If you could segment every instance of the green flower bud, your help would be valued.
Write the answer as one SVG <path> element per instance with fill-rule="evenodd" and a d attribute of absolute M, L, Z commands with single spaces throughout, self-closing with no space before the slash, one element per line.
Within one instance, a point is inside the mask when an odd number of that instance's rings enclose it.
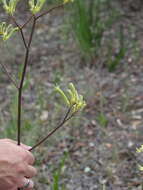
<path fill-rule="evenodd" d="M 14 32 L 18 30 L 18 27 L 13 28 L 11 24 L 7 25 L 5 22 L 1 22 L 3 23 L 0 23 L 0 35 L 4 41 L 8 40 L 12 35 Z"/>
<path fill-rule="evenodd" d="M 74 2 L 74 0 L 63 0 L 64 5 L 65 4 L 70 2 Z"/>
<path fill-rule="evenodd" d="M 43 6 L 46 1 L 47 0 L 29 0 L 30 11 L 34 14 L 38 13 L 43 7 Z"/>
<path fill-rule="evenodd" d="M 138 166 L 139 170 L 142 171 L 143 171 L 143 166 L 139 165 Z"/>
<path fill-rule="evenodd" d="M 136 149 L 136 152 L 139 153 L 143 152 L 143 145 L 141 145 L 141 147 Z"/>
<path fill-rule="evenodd" d="M 13 15 L 15 13 L 17 4 L 19 0 L 2 0 L 3 6 L 5 10 L 8 14 Z"/>
<path fill-rule="evenodd" d="M 73 113 L 78 112 L 78 111 L 83 109 L 86 105 L 86 102 L 84 100 L 82 95 L 79 95 L 77 91 L 72 83 L 69 84 L 69 89 L 67 89 L 67 97 L 66 94 L 58 87 L 56 87 L 56 89 L 61 95 L 65 101 L 68 106 L 71 107 L 72 107 L 72 108 L 71 112 Z"/>
<path fill-rule="evenodd" d="M 136 149 L 136 152 L 139 153 L 143 152 L 143 145 L 141 145 L 141 147 Z M 138 166 L 140 171 L 143 171 L 143 166 L 139 165 Z"/>
<path fill-rule="evenodd" d="M 69 107 L 70 103 L 64 92 L 57 86 L 56 85 L 55 89 L 58 93 L 59 91 L 59 93 L 63 99 L 65 103 L 66 103 Z"/>

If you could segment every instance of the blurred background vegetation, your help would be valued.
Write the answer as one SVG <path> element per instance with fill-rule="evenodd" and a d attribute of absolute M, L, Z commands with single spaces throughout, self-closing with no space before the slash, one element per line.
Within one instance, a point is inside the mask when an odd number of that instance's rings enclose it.
<path fill-rule="evenodd" d="M 35 150 L 36 161 L 36 165 L 39 170 L 39 174 L 35 181 L 35 189 L 42 190 L 116 190 L 142 189 L 142 178 L 137 166 L 139 155 L 136 155 L 136 147 L 142 144 L 143 124 L 142 118 L 143 112 L 142 104 L 143 96 L 143 88 L 142 31 L 143 10 L 142 0 L 135 1 L 129 0 L 76 0 L 71 4 L 66 5 L 64 9 L 57 10 L 46 16 L 38 22 L 31 50 L 31 57 L 29 63 L 25 84 L 24 83 L 22 130 L 22 142 L 32 145 L 54 128 L 63 116 L 65 109 L 58 97 L 53 90 L 55 83 L 65 88 L 69 82 L 73 82 L 76 86 L 81 94 L 83 94 L 87 102 L 87 106 L 83 112 L 67 124 L 44 144 Z M 17 106 L 17 95 L 14 88 L 1 68 L 0 73 L 0 138 L 8 137 L 16 140 Z M 21 42 L 20 36 L 17 33 L 12 39 L 4 43 L 0 40 L 0 62 L 4 64 L 8 67 L 9 72 L 14 74 L 18 80 L 21 75 L 23 55 L 24 48 Z M 19 23 L 23 23 L 29 15 L 24 1 L 22 1 L 17 10 L 16 16 Z M 58 0 L 47 0 L 45 10 L 61 2 Z M 8 19 L 0 6 L 0 15 L 1 21 Z M 30 24 L 24 31 L 27 37 L 30 28 Z"/>

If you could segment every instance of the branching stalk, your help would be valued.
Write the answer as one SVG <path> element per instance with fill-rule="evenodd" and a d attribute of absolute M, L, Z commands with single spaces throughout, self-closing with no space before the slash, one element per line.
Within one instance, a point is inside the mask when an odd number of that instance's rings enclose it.
<path fill-rule="evenodd" d="M 58 5 L 54 7 L 53 7 L 46 11 L 37 16 L 35 16 L 36 20 L 40 19 L 39 18 L 44 16 L 54 10 L 54 9 L 61 8 L 65 5 L 63 4 L 59 4 L 61 5 Z M 33 16 L 32 14 L 28 19 L 21 27 L 22 30 L 31 20 L 32 20 Z"/>
<path fill-rule="evenodd" d="M 21 137 L 21 111 L 22 99 L 22 95 L 23 85 L 26 73 L 28 62 L 29 54 L 32 40 L 35 28 L 36 22 L 36 20 L 34 16 L 33 18 L 33 23 L 31 32 L 28 44 L 26 47 L 26 51 L 24 65 L 21 79 L 18 92 L 18 116 L 17 123 L 18 133 L 17 135 L 18 145 L 20 145 Z"/>
<path fill-rule="evenodd" d="M 17 25 L 20 30 L 22 38 L 24 44 L 26 49 L 24 65 L 21 79 L 20 84 L 18 90 L 18 110 L 17 125 L 17 129 L 18 129 L 17 133 L 17 137 L 18 145 L 20 145 L 21 139 L 21 115 L 22 99 L 22 95 L 23 85 L 26 73 L 28 62 L 29 55 L 31 43 L 32 42 L 33 36 L 35 29 L 36 21 L 41 17 L 49 13 L 53 10 L 58 8 L 63 7 L 64 4 L 60 4 L 60 5 L 53 7 L 50 9 L 44 12 L 37 16 L 33 15 L 28 19 L 24 25 L 20 27 L 17 23 L 13 17 L 13 19 L 16 25 Z M 33 17 L 33 23 L 31 32 L 30 37 L 28 42 L 28 46 L 26 43 L 25 38 L 23 32 L 23 28 L 30 22 Z"/>
<path fill-rule="evenodd" d="M 71 111 L 72 107 L 70 107 L 67 112 L 65 116 L 59 125 L 54 129 L 45 137 L 32 147 L 29 151 L 31 151 L 35 149 L 37 147 L 43 143 L 52 135 L 60 128 L 70 119 L 72 118 L 69 116 L 69 115 Z"/>
<path fill-rule="evenodd" d="M 28 19 L 21 27 L 22 30 L 31 20 L 32 20 L 33 16 L 32 14 Z"/>
<path fill-rule="evenodd" d="M 12 19 L 15 24 L 18 28 L 21 34 L 22 39 L 25 47 L 27 50 L 27 46 L 25 38 L 22 27 L 18 24 L 14 17 L 12 15 Z"/>
<path fill-rule="evenodd" d="M 17 89 L 19 88 L 17 82 L 16 83 L 16 78 L 13 77 L 13 75 L 12 77 L 8 71 L 7 67 L 2 63 L 0 63 L 0 64 L 2 67 L 4 71 L 8 77 L 9 79 L 12 83 Z"/>
<path fill-rule="evenodd" d="M 48 10 L 44 12 L 37 16 L 36 15 L 36 19 L 38 19 L 46 15 L 55 9 L 60 8 L 61 8 L 65 5 L 63 3 L 61 4 L 51 8 Z"/>
<path fill-rule="evenodd" d="M 28 64 L 30 51 L 32 41 L 35 29 L 36 23 L 37 20 L 42 17 L 46 15 L 54 10 L 58 8 L 62 8 L 64 5 L 64 3 L 61 4 L 51 8 L 48 10 L 38 15 L 31 15 L 27 21 L 22 25 L 19 25 L 13 16 L 11 16 L 12 19 L 15 24 L 18 28 L 20 32 L 25 49 L 25 55 L 23 69 L 21 77 L 19 84 L 17 84 L 17 83 L 9 73 L 6 67 L 6 66 L 1 63 L 0 63 L 3 69 L 9 78 L 12 83 L 14 84 L 17 89 L 18 93 L 18 105 L 17 110 L 18 108 L 17 121 L 17 142 L 19 146 L 21 143 L 21 123 L 22 105 L 22 96 L 24 80 L 25 78 Z M 29 151 L 31 151 L 35 149 L 37 147 L 44 142 L 60 128 L 69 120 L 74 116 L 74 113 L 71 113 L 73 106 L 70 106 L 70 107 L 64 117 L 60 124 L 54 129 L 45 137 L 31 148 Z M 30 36 L 27 44 L 23 30 L 25 27 L 33 18 L 33 22 L 31 31 Z M 18 188 L 18 190 L 22 189 L 20 188 Z"/>

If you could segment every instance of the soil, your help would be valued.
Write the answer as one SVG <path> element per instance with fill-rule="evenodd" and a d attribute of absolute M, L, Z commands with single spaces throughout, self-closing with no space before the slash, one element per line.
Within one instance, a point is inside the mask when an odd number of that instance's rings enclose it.
<path fill-rule="evenodd" d="M 66 151 L 68 154 L 61 173 L 59 185 L 61 190 L 64 184 L 66 190 L 142 190 L 142 173 L 138 168 L 138 163 L 141 163 L 142 157 L 136 153 L 136 148 L 142 144 L 143 140 L 143 65 L 142 52 L 143 48 L 142 41 L 142 27 L 143 9 L 141 5 L 134 8 L 133 2 L 125 0 L 120 4 L 117 0 L 116 7 L 122 12 L 123 18 L 118 22 L 123 24 L 128 44 L 133 41 L 137 42 L 137 47 L 138 56 L 133 54 L 134 50 L 131 45 L 127 52 L 125 59 L 120 63 L 114 72 L 109 72 L 103 63 L 101 59 L 95 61 L 94 67 L 90 68 L 88 64 L 84 65 L 80 52 L 76 44 L 72 34 L 66 35 L 64 29 L 64 23 L 66 15 L 63 10 L 55 11 L 50 15 L 45 16 L 43 21 L 37 24 L 37 28 L 31 50 L 31 56 L 28 69 L 30 88 L 24 92 L 23 99 L 23 104 L 28 116 L 37 122 L 37 117 L 41 119 L 38 125 L 41 125 L 36 132 L 36 141 L 48 131 L 49 123 L 53 127 L 52 119 L 54 119 L 54 125 L 58 121 L 61 115 L 58 107 L 53 96 L 53 87 L 56 82 L 64 87 L 72 81 L 84 96 L 87 102 L 87 105 L 83 113 L 70 122 L 45 144 L 37 149 L 35 153 L 37 160 L 36 164 L 39 171 L 38 177 L 35 178 L 35 189 L 42 190 L 50 190 L 53 179 L 54 172 L 58 169 Z M 6 46 L 1 45 L 1 60 L 7 63 L 9 71 L 16 73 L 23 57 L 23 47 L 19 44 L 20 40 L 14 37 L 12 43 L 8 42 Z M 0 75 L 1 80 L 0 85 L 0 111 L 1 123 L 10 117 L 11 113 L 9 110 L 11 99 L 14 93 L 13 87 L 9 82 L 6 76 L 1 72 Z M 41 107 L 37 103 L 40 91 L 44 102 Z M 102 113 L 107 121 L 106 125 L 100 123 L 100 117 Z M 18 19 L 20 23 L 24 16 Z M 129 27 L 135 29 L 130 32 Z M 26 35 L 28 38 L 28 31 L 25 31 Z M 5 131 L 2 127 L 1 132 Z M 116 26 L 112 30 L 116 30 Z M 62 112 L 66 109 L 62 108 Z M 15 46 L 13 50 L 13 43 Z"/>

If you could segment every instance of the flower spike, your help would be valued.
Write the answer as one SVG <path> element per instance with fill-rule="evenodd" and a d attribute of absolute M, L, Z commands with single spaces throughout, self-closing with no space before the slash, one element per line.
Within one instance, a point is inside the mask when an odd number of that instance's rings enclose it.
<path fill-rule="evenodd" d="M 11 24 L 7 25 L 5 22 L 1 22 L 3 23 L 0 23 L 0 35 L 4 41 L 8 40 L 12 35 L 14 32 L 18 30 L 18 27 L 13 28 Z"/>
<path fill-rule="evenodd" d="M 61 96 L 62 97 L 64 101 L 67 105 L 68 107 L 70 104 L 70 103 L 67 97 L 63 91 L 64 90 L 61 90 L 59 86 L 56 86 L 55 89 Z"/>
<path fill-rule="evenodd" d="M 78 94 L 77 90 L 76 90 L 74 85 L 72 84 L 74 83 L 70 83 L 69 86 L 69 88 L 67 90 L 67 95 L 63 92 L 64 91 L 59 88 L 61 87 L 55 87 L 56 91 L 59 92 L 62 97 L 67 105 L 67 106 L 72 108 L 72 113 L 75 113 L 81 110 L 86 106 L 86 102 L 84 100 L 82 95 Z"/>
<path fill-rule="evenodd" d="M 140 146 L 140 147 L 136 149 L 137 154 L 138 153 L 142 153 L 143 151 L 143 145 Z M 143 171 L 143 166 L 139 165 L 138 166 L 140 171 Z"/>
<path fill-rule="evenodd" d="M 70 2 L 74 2 L 74 0 L 64 0 L 63 3 L 65 4 Z"/>
<path fill-rule="evenodd" d="M 143 145 L 141 145 L 139 149 L 138 147 L 136 150 L 137 153 L 139 153 L 143 152 Z"/>
<path fill-rule="evenodd" d="M 43 6 L 46 1 L 47 0 L 36 0 L 38 1 L 34 0 L 29 0 L 30 11 L 34 14 L 38 13 L 43 7 Z"/>
<path fill-rule="evenodd" d="M 10 1 L 6 0 L 2 0 L 3 6 L 5 10 L 8 14 L 13 15 L 15 13 L 17 4 L 19 1 L 20 0 L 8 0 Z"/>

